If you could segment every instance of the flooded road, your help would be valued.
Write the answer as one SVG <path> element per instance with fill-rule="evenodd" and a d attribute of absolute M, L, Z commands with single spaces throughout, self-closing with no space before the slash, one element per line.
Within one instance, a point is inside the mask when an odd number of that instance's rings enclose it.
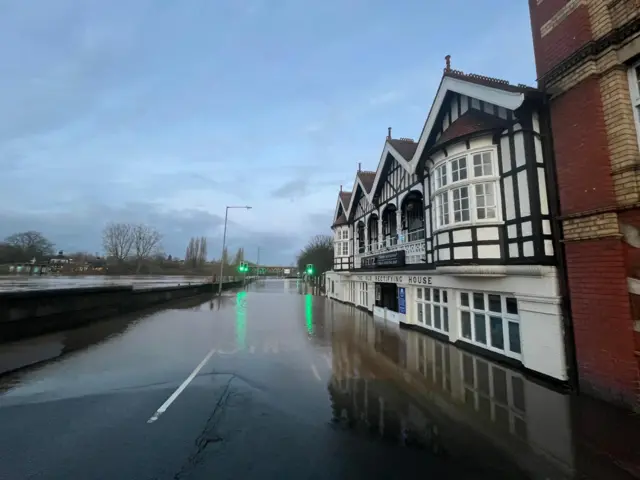
<path fill-rule="evenodd" d="M 157 312 L 105 321 L 91 326 L 15 344 L 10 348 L 58 348 L 50 361 L 0 379 L 0 478 L 5 479 L 114 479 L 309 478 L 318 479 L 465 478 L 472 479 L 630 479 L 638 472 L 640 424 L 637 418 L 589 400 L 577 400 L 535 382 L 518 373 L 421 334 L 373 319 L 368 313 L 300 291 L 295 282 L 274 280 L 251 286 L 248 291 L 226 292 L 221 299 L 194 299 Z"/>

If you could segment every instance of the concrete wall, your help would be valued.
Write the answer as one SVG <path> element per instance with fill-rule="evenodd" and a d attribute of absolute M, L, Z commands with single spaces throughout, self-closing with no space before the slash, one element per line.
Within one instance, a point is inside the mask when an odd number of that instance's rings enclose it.
<path fill-rule="evenodd" d="M 135 289 L 131 286 L 111 286 L 32 291 L 0 292 L 0 342 L 10 341 L 63 329 L 72 328 L 85 324 L 94 320 L 141 309 L 166 302 L 211 292 L 211 284 L 201 284 L 197 285 L 141 288 Z M 240 286 L 242 282 L 223 283 L 223 288 L 227 289 Z"/>

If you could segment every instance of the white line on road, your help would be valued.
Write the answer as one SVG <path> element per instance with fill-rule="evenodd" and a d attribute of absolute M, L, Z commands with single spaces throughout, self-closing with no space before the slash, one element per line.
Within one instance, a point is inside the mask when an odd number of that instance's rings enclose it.
<path fill-rule="evenodd" d="M 200 363 L 187 378 L 177 389 L 162 405 L 147 422 L 149 424 L 155 422 L 169 407 L 177 398 L 184 390 L 195 377 L 208 361 L 215 352 L 216 350 L 215 348 L 210 351 Z"/>
<path fill-rule="evenodd" d="M 311 368 L 314 375 L 318 381 L 322 381 L 322 380 L 315 366 L 312 363 Z"/>
<path fill-rule="evenodd" d="M 325 360 L 329 369 L 332 369 L 333 367 L 332 362 L 329 356 L 325 354 L 324 353 L 323 357 Z"/>

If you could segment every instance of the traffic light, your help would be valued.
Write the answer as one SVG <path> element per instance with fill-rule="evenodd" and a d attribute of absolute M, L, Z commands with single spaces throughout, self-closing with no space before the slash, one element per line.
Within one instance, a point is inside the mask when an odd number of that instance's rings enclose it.
<path fill-rule="evenodd" d="M 313 264 L 307 264 L 306 267 L 306 274 L 310 276 L 312 276 L 314 273 L 314 268 Z"/>
<path fill-rule="evenodd" d="M 241 262 L 239 266 L 238 267 L 238 271 L 241 273 L 246 273 L 249 271 L 249 267 L 247 262 Z"/>

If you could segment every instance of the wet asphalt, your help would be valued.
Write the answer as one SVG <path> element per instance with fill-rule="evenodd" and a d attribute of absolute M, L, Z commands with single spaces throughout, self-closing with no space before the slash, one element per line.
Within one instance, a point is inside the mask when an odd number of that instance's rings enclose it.
<path fill-rule="evenodd" d="M 379 479 L 436 478 L 501 479 L 638 478 L 640 427 L 636 417 L 589 400 L 577 400 L 536 380 L 420 333 L 376 320 L 355 308 L 306 293 L 295 281 L 269 280 L 242 291 L 226 292 L 222 298 L 194 298 L 163 310 L 103 321 L 83 328 L 0 347 L 17 352 L 50 348 L 50 359 L 39 365 L 0 377 L 0 479 Z"/>

